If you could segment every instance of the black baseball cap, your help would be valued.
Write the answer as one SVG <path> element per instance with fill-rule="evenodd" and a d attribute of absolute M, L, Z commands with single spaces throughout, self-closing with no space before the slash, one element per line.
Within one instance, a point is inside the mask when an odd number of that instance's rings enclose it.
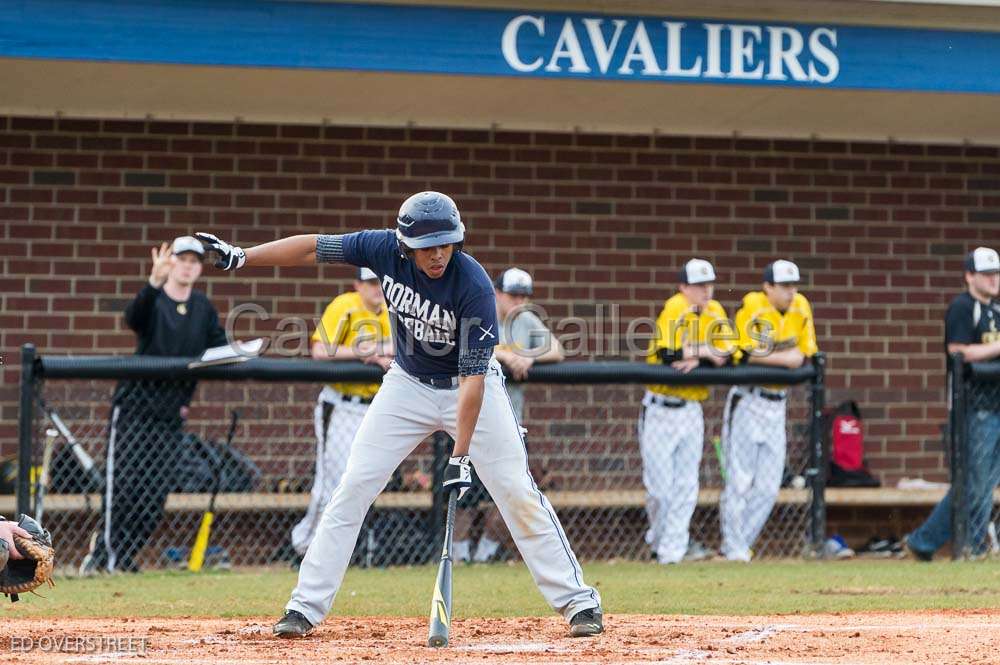
<path fill-rule="evenodd" d="M 706 260 L 694 258 L 688 261 L 680 271 L 678 278 L 680 283 L 689 285 L 713 282 L 716 280 L 716 275 L 712 264 Z"/>

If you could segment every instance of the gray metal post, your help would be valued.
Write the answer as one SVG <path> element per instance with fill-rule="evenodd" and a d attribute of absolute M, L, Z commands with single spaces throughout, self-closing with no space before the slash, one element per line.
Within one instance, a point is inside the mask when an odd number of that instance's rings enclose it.
<path fill-rule="evenodd" d="M 966 558 L 970 554 L 968 541 L 969 509 L 967 483 L 968 443 L 967 439 L 966 416 L 965 363 L 962 353 L 955 353 L 950 356 L 950 431 L 950 464 L 952 507 L 952 558 L 956 560 Z"/>
<path fill-rule="evenodd" d="M 823 421 L 823 410 L 825 406 L 825 356 L 820 353 L 813 357 L 812 361 L 815 371 L 815 375 L 811 382 L 810 409 L 810 467 L 807 472 L 812 490 L 812 499 L 810 507 L 810 528 L 811 544 L 816 555 L 821 553 L 826 534 L 826 508 L 825 497 L 826 475 L 826 455 L 824 449 L 824 436 L 821 430 Z"/>
<path fill-rule="evenodd" d="M 16 509 L 18 514 L 30 514 L 31 489 L 30 480 L 34 421 L 35 365 L 36 351 L 34 345 L 29 343 L 22 346 L 20 388 L 18 470 L 16 493 Z"/>

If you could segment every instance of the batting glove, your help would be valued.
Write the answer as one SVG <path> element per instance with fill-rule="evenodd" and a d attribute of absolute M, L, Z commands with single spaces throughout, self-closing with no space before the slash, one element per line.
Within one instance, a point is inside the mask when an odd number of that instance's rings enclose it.
<path fill-rule="evenodd" d="M 218 256 L 215 267 L 225 270 L 234 270 L 242 267 L 247 259 L 244 250 L 239 247 L 233 246 L 212 234 L 199 232 L 194 234 L 205 246 L 208 251 L 215 252 Z"/>
<path fill-rule="evenodd" d="M 450 491 L 458 490 L 458 500 L 468 491 L 472 484 L 471 477 L 471 465 L 469 455 L 461 456 L 450 457 L 443 476 L 442 488 L 447 496 Z"/>

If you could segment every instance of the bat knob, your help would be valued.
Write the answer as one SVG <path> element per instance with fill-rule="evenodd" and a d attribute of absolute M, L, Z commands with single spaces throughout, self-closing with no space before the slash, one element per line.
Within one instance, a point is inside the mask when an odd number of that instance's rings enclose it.
<path fill-rule="evenodd" d="M 448 645 L 448 641 L 447 637 L 441 636 L 433 636 L 429 638 L 428 644 L 430 647 L 437 648 L 445 647 Z"/>

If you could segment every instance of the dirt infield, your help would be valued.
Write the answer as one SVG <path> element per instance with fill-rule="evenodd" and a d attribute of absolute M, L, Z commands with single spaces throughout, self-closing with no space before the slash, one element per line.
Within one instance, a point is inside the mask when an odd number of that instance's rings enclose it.
<path fill-rule="evenodd" d="M 1000 662 L 1000 612 L 964 611 L 755 617 L 727 617 L 608 615 L 606 635 L 590 639 L 568 639 L 565 624 L 556 618 L 464 619 L 454 622 L 451 647 L 437 650 L 426 647 L 427 620 L 414 618 L 331 618 L 309 637 L 301 640 L 277 640 L 270 635 L 270 619 L 135 619 L 7 620 L 0 628 L 0 646 L 8 663 L 97 663 L 130 661 L 143 664 L 250 665 L 369 662 L 442 663 L 634 663 L 653 662 L 683 665 L 691 663 L 792 665 L 857 664 L 985 665 Z"/>

